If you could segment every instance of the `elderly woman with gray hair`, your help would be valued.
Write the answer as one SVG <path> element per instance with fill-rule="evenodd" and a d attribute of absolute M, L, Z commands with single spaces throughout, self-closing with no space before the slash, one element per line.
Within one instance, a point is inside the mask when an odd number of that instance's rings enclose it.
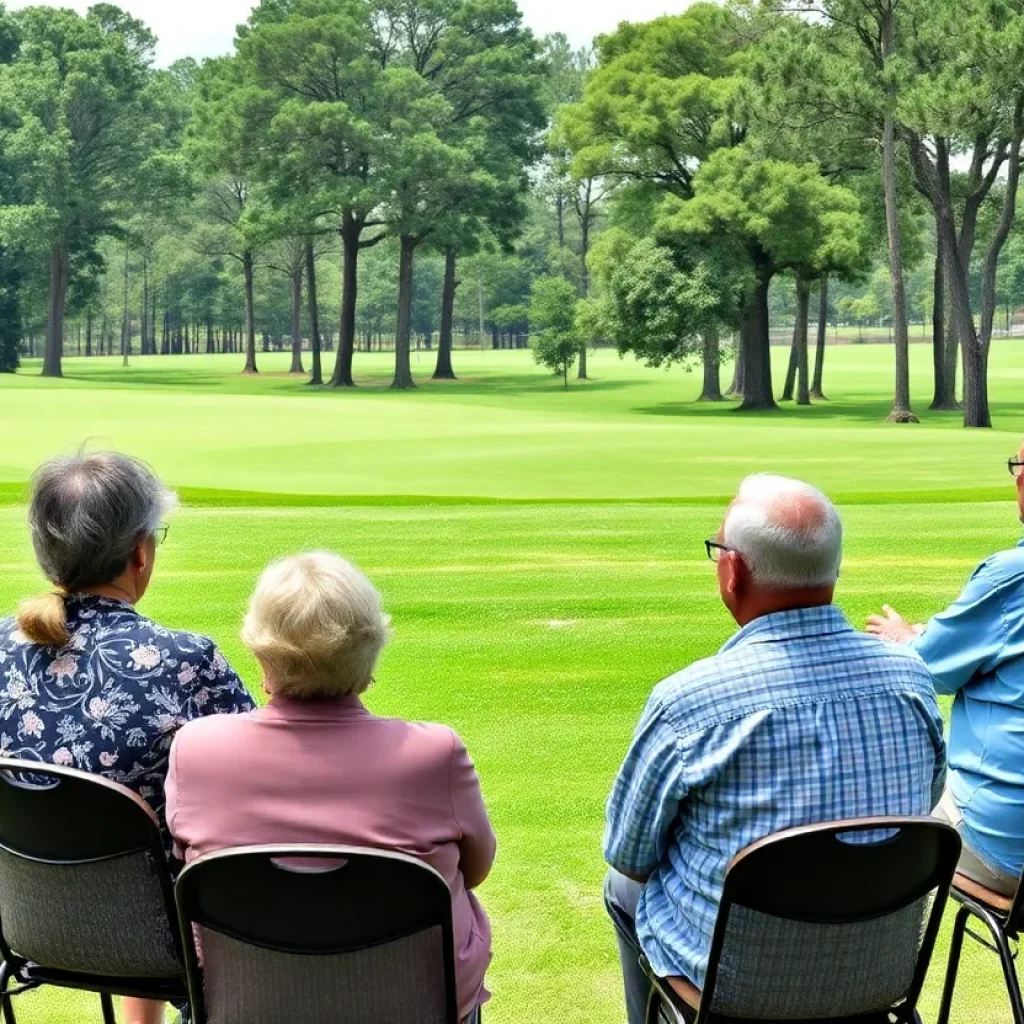
<path fill-rule="evenodd" d="M 475 768 L 460 738 L 449 727 L 373 716 L 362 702 L 391 629 L 378 592 L 363 574 L 339 556 L 322 552 L 286 559 L 271 566 L 258 583 L 242 634 L 261 666 L 270 705 L 248 715 L 189 723 L 175 739 L 167 785 L 168 824 L 187 860 L 231 846 L 257 844 L 319 843 L 363 846 L 404 853 L 428 863 L 446 879 L 452 895 L 458 994 L 462 1017 L 471 1022 L 485 998 L 484 977 L 492 953 L 489 921 L 473 891 L 488 877 L 496 847 Z"/>
<path fill-rule="evenodd" d="M 55 589 L 23 603 L 14 619 L 0 620 L 0 750 L 4 755 L 59 764 L 103 775 L 131 788 L 148 801 L 164 823 L 164 782 L 173 735 L 187 720 L 220 713 L 249 711 L 254 705 L 237 676 L 211 640 L 192 633 L 165 629 L 141 615 L 135 608 L 149 588 L 159 544 L 168 533 L 164 520 L 177 501 L 144 464 L 120 454 L 105 452 L 56 458 L 41 466 L 34 479 L 28 518 L 38 564 Z M 129 1024 L 162 1020 L 162 1004 L 126 999 L 125 1018 Z"/>

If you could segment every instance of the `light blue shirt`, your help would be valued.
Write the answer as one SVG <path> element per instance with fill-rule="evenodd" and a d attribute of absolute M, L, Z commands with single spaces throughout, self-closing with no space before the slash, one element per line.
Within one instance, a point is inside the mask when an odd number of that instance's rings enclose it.
<path fill-rule="evenodd" d="M 964 839 L 988 864 L 1014 876 L 1019 875 L 1024 865 L 1024 541 L 1018 547 L 992 556 L 977 569 L 958 600 L 947 610 L 931 620 L 913 645 L 932 673 L 938 693 L 955 696 L 951 715 L 949 749 L 950 771 L 949 786 L 955 802 L 964 815 Z"/>
<path fill-rule="evenodd" d="M 638 936 L 652 966 L 660 976 L 683 976 L 702 987 L 726 870 L 735 853 L 758 839 L 788 827 L 872 815 L 917 815 L 929 813 L 942 794 L 945 772 L 943 728 L 931 678 L 924 664 L 909 649 L 856 632 L 837 608 L 831 606 L 771 614 L 752 622 L 731 639 L 716 656 L 696 664 L 658 685 L 651 695 L 608 803 L 605 858 L 617 870 L 640 877 L 650 875 L 636 911 Z"/>

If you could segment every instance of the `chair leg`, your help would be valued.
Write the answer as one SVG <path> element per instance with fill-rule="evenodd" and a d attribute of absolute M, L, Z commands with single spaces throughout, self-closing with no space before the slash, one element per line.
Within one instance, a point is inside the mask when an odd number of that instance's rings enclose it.
<path fill-rule="evenodd" d="M 13 1003 L 13 997 L 8 991 L 8 986 L 11 981 L 13 972 L 9 964 L 5 960 L 0 966 L 0 1020 L 6 1024 L 16 1024 L 16 1018 Z"/>
<path fill-rule="evenodd" d="M 966 926 L 970 916 L 970 910 L 965 907 L 960 907 L 956 916 L 952 933 L 945 981 L 939 1013 L 936 1019 L 936 1024 L 949 1024 L 950 1015 L 960 962 Z"/>
<path fill-rule="evenodd" d="M 1024 1024 L 1024 1002 L 1017 977 L 1013 955 L 1001 921 L 989 913 L 979 909 L 973 911 L 975 917 L 979 919 L 987 928 L 1000 958 L 1013 1018 L 1014 1024 Z"/>
<path fill-rule="evenodd" d="M 104 1024 L 117 1024 L 112 996 L 106 992 L 101 992 L 100 997 Z"/>
<path fill-rule="evenodd" d="M 661 1004 L 661 997 L 656 987 L 652 986 L 648 1001 L 645 1022 L 648 1024 L 659 1024 Z"/>
<path fill-rule="evenodd" d="M 1016 972 L 1016 968 L 1012 952 L 1005 934 L 1001 930 L 996 941 L 1005 979 L 1013 1016 L 1014 1024 L 1024 1024 L 1024 1002 Z"/>

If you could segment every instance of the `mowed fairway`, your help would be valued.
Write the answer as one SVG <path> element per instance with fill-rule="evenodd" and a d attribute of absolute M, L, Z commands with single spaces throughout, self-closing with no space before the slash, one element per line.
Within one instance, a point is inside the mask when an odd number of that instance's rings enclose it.
<path fill-rule="evenodd" d="M 498 863 L 482 894 L 494 922 L 496 946 L 487 1019 L 502 1024 L 622 1024 L 623 1014 L 613 942 L 600 902 L 602 805 L 646 695 L 657 679 L 715 650 L 733 628 L 720 604 L 701 542 L 719 525 L 721 501 L 747 472 L 769 469 L 797 473 L 842 496 L 849 543 L 839 601 L 857 624 L 885 599 L 917 619 L 949 602 L 980 557 L 1019 539 L 1005 462 L 1024 434 L 1024 344 L 1007 343 L 993 354 L 995 432 L 967 433 L 947 413 L 915 427 L 885 426 L 891 349 L 863 346 L 829 351 L 828 405 L 750 419 L 689 403 L 698 385 L 693 376 L 647 370 L 602 353 L 594 361 L 595 382 L 563 392 L 520 353 L 458 354 L 457 369 L 469 379 L 404 394 L 386 392 L 386 357 L 359 357 L 371 385 L 353 393 L 311 393 L 288 376 L 238 377 L 237 359 L 197 357 L 141 361 L 126 372 L 114 361 L 68 362 L 69 381 L 47 384 L 30 375 L 0 379 L 0 498 L 0 610 L 41 586 L 32 561 L 18 495 L 38 459 L 92 437 L 145 456 L 184 494 L 187 506 L 176 516 L 145 611 L 168 624 L 200 629 L 214 636 L 256 692 L 259 677 L 236 637 L 252 580 L 273 555 L 310 547 L 333 547 L 355 560 L 382 588 L 396 633 L 368 701 L 375 711 L 446 721 L 460 730 L 477 762 L 501 844 Z M 1009 1020 L 994 959 L 970 949 L 953 1019 L 980 1022 Z M 99 1020 L 98 1000 L 49 991 L 24 998 L 19 1020 L 30 1023 Z M 916 346 L 911 357 L 923 374 L 931 354 Z M 925 1017 L 933 1018 L 937 980 L 931 979 Z M 923 375 L 915 381 L 922 414 L 927 384 Z M 269 371 L 281 370 L 284 357 L 263 357 Z"/>

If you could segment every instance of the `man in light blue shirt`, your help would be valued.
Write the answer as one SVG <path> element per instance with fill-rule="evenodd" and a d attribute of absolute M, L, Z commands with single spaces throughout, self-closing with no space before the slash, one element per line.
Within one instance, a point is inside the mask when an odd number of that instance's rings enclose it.
<path fill-rule="evenodd" d="M 929 814 L 942 793 L 945 773 L 942 723 L 929 673 L 918 657 L 905 648 L 856 632 L 832 601 L 842 556 L 842 528 L 836 508 L 821 493 L 798 481 L 760 475 L 745 481 L 716 538 L 706 542 L 707 554 L 716 562 L 721 598 L 741 628 L 718 654 L 667 679 L 654 688 L 608 802 L 604 853 L 610 866 L 605 899 L 618 934 L 630 1024 L 643 1024 L 649 986 L 638 964 L 641 948 L 660 977 L 682 977 L 702 987 L 726 870 L 732 857 L 751 842 L 788 827 L 872 815 Z"/>
<path fill-rule="evenodd" d="M 868 620 L 869 632 L 908 644 L 918 653 L 934 677 L 937 693 L 955 696 L 950 723 L 948 792 L 939 811 L 959 829 L 965 845 L 960 871 L 983 885 L 1005 895 L 1013 895 L 1024 865 L 1024 543 L 989 557 L 979 566 L 956 602 L 923 627 L 912 627 L 890 608 Z M 1024 448 L 1008 464 L 1016 480 L 1020 513 L 1024 519 Z"/>

